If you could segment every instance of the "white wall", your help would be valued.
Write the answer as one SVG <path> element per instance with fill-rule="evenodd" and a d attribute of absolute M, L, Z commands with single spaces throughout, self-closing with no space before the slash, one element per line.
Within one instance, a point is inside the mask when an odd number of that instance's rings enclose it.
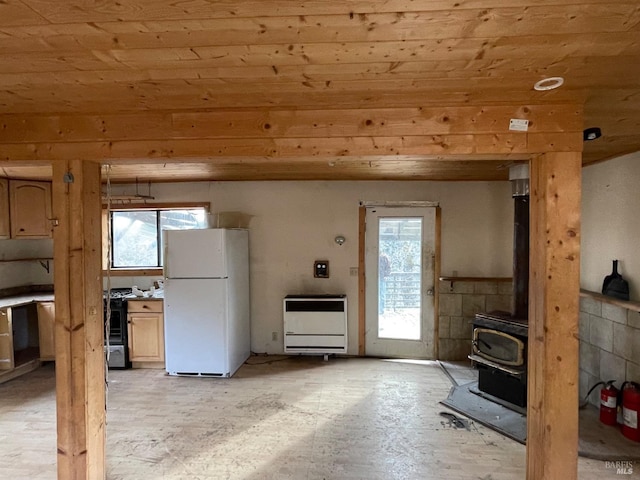
<path fill-rule="evenodd" d="M 282 299 L 289 294 L 347 293 L 349 305 L 349 354 L 357 354 L 357 277 L 349 275 L 349 268 L 358 266 L 358 209 L 360 201 L 424 200 L 440 202 L 442 209 L 442 272 L 445 276 L 456 270 L 460 276 L 512 276 L 512 205 L 509 182 L 314 182 L 209 182 L 185 184 L 156 184 L 151 187 L 156 202 L 210 201 L 214 212 L 239 211 L 251 215 L 250 229 L 252 300 L 252 351 L 282 354 Z M 326 280 L 313 278 L 313 262 L 317 259 L 329 259 L 331 277 Z M 339 247 L 333 240 L 339 234 L 346 236 L 346 243 Z M 129 187 L 114 187 L 114 194 L 127 191 Z M 272 332 L 277 332 L 278 341 L 272 341 Z"/>
<path fill-rule="evenodd" d="M 184 184 L 153 184 L 152 191 L 156 202 L 210 201 L 214 212 L 240 211 L 250 215 L 253 324 L 252 347 L 255 352 L 279 353 L 282 349 L 281 300 L 288 293 L 347 293 L 349 300 L 349 317 L 350 353 L 356 353 L 357 327 L 357 277 L 349 276 L 349 268 L 358 266 L 358 203 L 362 200 L 372 201 L 415 200 L 438 201 L 442 208 L 442 275 L 450 275 L 455 271 L 461 276 L 511 276 L 513 207 L 508 182 L 345 182 L 207 182 Z M 620 259 L 621 272 L 630 283 L 632 300 L 640 301 L 640 257 L 638 246 L 640 235 L 640 153 L 586 167 L 583 171 L 581 287 L 600 292 L 602 280 L 611 270 L 611 260 Z M 36 263 L 0 263 L 0 288 L 24 285 L 53 283 L 53 276 Z M 52 240 L 1 240 L 0 259 L 26 255 L 51 256 Z M 314 259 L 329 259 L 331 263 L 331 279 L 313 279 L 312 268 Z M 147 289 L 153 279 L 143 277 L 127 278 L 113 277 L 115 286 L 137 285 Z M 337 234 L 343 234 L 348 240 L 341 248 L 332 241 Z M 114 193 L 132 193 L 134 186 L 115 186 Z M 271 342 L 271 333 L 278 332 L 278 342 Z"/>
<path fill-rule="evenodd" d="M 581 288 L 600 293 L 604 277 L 611 272 L 612 260 L 619 259 L 619 271 L 629 283 L 631 300 L 640 301 L 640 152 L 583 168 L 581 280 Z"/>
<path fill-rule="evenodd" d="M 48 273 L 38 262 L 0 262 L 0 289 L 30 285 L 53 285 L 53 262 L 49 261 L 50 270 Z M 0 240 L 0 260 L 6 260 L 20 258 L 32 258 L 36 257 L 45 258 L 53 258 L 53 240 L 49 239 L 29 239 L 27 240 Z"/>

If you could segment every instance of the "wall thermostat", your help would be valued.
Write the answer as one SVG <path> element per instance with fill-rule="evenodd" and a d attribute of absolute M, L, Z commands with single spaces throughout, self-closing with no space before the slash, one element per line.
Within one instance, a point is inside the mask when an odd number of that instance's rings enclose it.
<path fill-rule="evenodd" d="M 319 260 L 314 262 L 314 278 L 329 278 L 329 260 Z"/>

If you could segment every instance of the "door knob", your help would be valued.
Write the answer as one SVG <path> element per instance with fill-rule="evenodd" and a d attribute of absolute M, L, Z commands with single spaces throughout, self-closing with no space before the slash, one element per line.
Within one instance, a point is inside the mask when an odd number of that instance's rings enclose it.
<path fill-rule="evenodd" d="M 429 296 L 434 296 L 434 288 L 432 287 L 430 288 L 426 291 L 426 294 Z"/>

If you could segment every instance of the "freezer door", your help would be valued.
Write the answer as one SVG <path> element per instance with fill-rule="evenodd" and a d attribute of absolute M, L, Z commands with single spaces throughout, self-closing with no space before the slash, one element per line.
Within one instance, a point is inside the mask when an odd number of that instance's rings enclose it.
<path fill-rule="evenodd" d="M 229 376 L 227 337 L 228 333 L 227 318 L 228 314 L 227 299 L 228 279 L 216 279 L 196 280 L 190 279 L 166 279 L 164 298 L 165 352 L 166 371 L 170 374 L 179 375 L 216 375 Z"/>
<path fill-rule="evenodd" d="M 224 229 L 203 229 L 201 230 L 164 230 L 164 278 L 226 278 L 228 274 L 225 247 L 227 234 Z"/>

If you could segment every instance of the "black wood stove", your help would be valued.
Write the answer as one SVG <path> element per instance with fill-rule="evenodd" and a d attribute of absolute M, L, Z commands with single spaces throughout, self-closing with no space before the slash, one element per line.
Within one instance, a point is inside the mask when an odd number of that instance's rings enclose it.
<path fill-rule="evenodd" d="M 514 247 L 512 312 L 493 312 L 477 314 L 473 321 L 472 353 L 469 357 L 478 369 L 478 389 L 483 392 L 506 402 L 522 407 L 526 407 L 527 397 L 527 351 L 528 329 L 528 289 L 529 267 L 529 199 L 528 164 L 515 166 L 509 173 L 513 188 L 514 208 Z"/>

